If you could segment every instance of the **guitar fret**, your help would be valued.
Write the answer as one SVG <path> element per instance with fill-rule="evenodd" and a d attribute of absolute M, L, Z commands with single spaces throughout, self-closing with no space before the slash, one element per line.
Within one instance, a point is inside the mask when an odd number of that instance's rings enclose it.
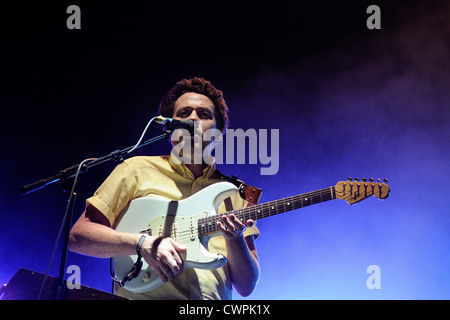
<path fill-rule="evenodd" d="M 314 204 L 334 199 L 346 200 L 350 205 L 373 195 L 380 199 L 384 199 L 389 196 L 389 188 L 385 185 L 371 181 L 371 185 L 340 181 L 336 186 L 276 200 L 219 214 L 213 210 L 209 211 L 209 206 L 203 206 L 209 202 L 205 198 L 216 201 L 234 186 L 224 184 L 213 186 L 209 190 L 201 191 L 194 198 L 186 199 L 186 202 L 174 203 L 169 200 L 165 201 L 161 199 L 142 198 L 133 200 L 136 205 L 130 205 L 123 220 L 116 226 L 116 230 L 120 232 L 132 231 L 134 227 L 138 227 L 141 232 L 156 236 L 169 236 L 181 243 L 189 244 L 189 250 L 193 250 L 191 254 L 198 261 L 205 261 L 200 268 L 208 268 L 223 265 L 227 261 L 221 257 L 215 257 L 206 254 L 207 248 L 203 247 L 209 239 L 203 236 L 218 232 L 217 224 L 223 215 L 235 214 L 242 222 L 251 219 L 256 220 Z M 158 279 L 152 280 L 150 271 L 144 265 L 138 278 L 148 278 L 148 281 L 135 283 L 128 287 L 128 282 L 123 286 L 131 291 L 135 288 L 144 291 L 152 290 L 159 286 Z M 119 264 L 120 268 L 116 268 L 116 278 L 121 279 L 126 279 L 127 273 L 132 267 L 133 259 L 124 259 L 124 261 L 113 258 L 114 265 Z M 169 210 L 159 210 L 167 205 Z M 368 186 L 368 189 L 358 189 L 363 186 Z M 136 222 L 136 226 L 132 227 L 131 222 Z"/>
<path fill-rule="evenodd" d="M 236 215 L 238 219 L 239 219 L 245 223 L 248 219 L 256 220 L 268 217 L 289 211 L 305 207 L 311 205 L 334 199 L 336 199 L 336 191 L 334 187 L 327 188 L 294 196 L 284 198 L 232 211 L 225 213 L 227 215 L 232 213 Z M 222 215 L 218 215 L 204 218 L 198 220 L 200 234 L 206 234 L 216 232 L 218 231 L 217 223 Z"/>

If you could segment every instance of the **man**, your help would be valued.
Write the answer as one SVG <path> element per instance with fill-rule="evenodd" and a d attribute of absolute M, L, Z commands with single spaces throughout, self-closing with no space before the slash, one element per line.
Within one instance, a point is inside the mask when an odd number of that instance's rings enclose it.
<path fill-rule="evenodd" d="M 69 250 L 87 255 L 105 258 L 123 255 L 134 255 L 142 235 L 115 231 L 114 226 L 127 204 L 132 200 L 139 197 L 150 197 L 180 200 L 190 196 L 211 184 L 223 181 L 215 169 L 214 162 L 208 165 L 203 161 L 186 161 L 182 163 L 176 162 L 170 155 L 160 157 L 133 157 L 119 164 L 91 198 L 87 199 L 86 209 L 71 230 L 69 242 Z M 208 251 L 224 254 L 228 262 L 224 267 L 214 270 L 188 269 L 183 271 L 183 262 L 180 255 L 186 248 L 169 237 L 161 239 L 154 236 L 147 236 L 142 244 L 141 254 L 147 263 L 154 269 L 165 284 L 150 292 L 142 294 L 132 293 L 116 285 L 116 294 L 133 299 L 231 299 L 232 287 L 241 295 L 248 296 L 254 289 L 259 276 L 258 256 L 254 240 L 260 233 L 251 220 L 242 222 L 232 215 L 228 216 L 223 215 L 217 225 L 222 235 L 209 240 Z M 221 91 L 216 89 L 210 82 L 200 78 L 180 80 L 164 97 L 159 108 L 160 115 L 180 120 L 193 120 L 198 125 L 201 134 L 215 127 L 223 133 L 228 123 L 228 110 Z M 194 159 L 195 148 L 201 148 L 202 152 L 214 146 L 213 142 L 193 138 L 189 141 L 172 142 L 175 147 L 178 143 L 192 143 L 190 160 Z M 226 210 L 223 202 L 219 208 L 219 212 L 242 208 L 249 203 L 237 195 L 228 199 Z"/>

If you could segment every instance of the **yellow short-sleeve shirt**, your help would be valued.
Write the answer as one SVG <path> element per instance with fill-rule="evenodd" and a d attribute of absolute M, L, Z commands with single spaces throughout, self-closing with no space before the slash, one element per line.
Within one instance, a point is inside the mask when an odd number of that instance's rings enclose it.
<path fill-rule="evenodd" d="M 186 198 L 192 195 L 211 184 L 223 181 L 215 172 L 215 167 L 214 163 L 205 168 L 201 177 L 195 179 L 192 173 L 183 163 L 175 164 L 169 156 L 141 156 L 128 159 L 118 165 L 90 199 L 86 201 L 87 206 L 93 206 L 106 216 L 113 228 L 119 216 L 130 201 L 140 197 L 158 197 L 178 201 Z M 194 300 L 213 299 L 232 299 L 232 287 L 227 263 L 222 267 L 215 270 L 189 269 L 184 271 L 173 280 L 150 292 L 141 294 L 132 293 L 123 288 L 116 286 L 116 294 L 132 299 L 190 299 Z M 223 236 L 218 236 L 210 239 L 208 246 L 209 251 L 226 255 L 226 248 Z M 237 194 L 231 197 L 232 210 L 244 208 L 248 203 Z M 254 226 L 245 231 L 244 236 L 259 236 L 259 230 Z M 223 202 L 219 207 L 219 213 L 226 212 L 225 205 Z"/>

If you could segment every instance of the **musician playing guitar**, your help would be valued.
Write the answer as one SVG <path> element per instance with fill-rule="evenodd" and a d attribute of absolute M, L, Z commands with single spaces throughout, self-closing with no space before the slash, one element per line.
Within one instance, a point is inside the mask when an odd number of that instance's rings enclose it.
<path fill-rule="evenodd" d="M 227 262 L 223 267 L 211 270 L 183 268 L 183 257 L 188 249 L 171 237 L 153 234 L 123 232 L 114 229 L 124 210 L 132 200 L 141 197 L 151 197 L 158 199 L 182 200 L 211 185 L 223 180 L 215 169 L 215 164 L 197 163 L 193 160 L 195 148 L 207 149 L 213 147 L 213 142 L 200 139 L 192 139 L 191 160 L 176 164 L 171 156 L 153 157 L 133 157 L 118 165 L 93 196 L 86 201 L 86 209 L 70 231 L 69 250 L 82 254 L 102 258 L 135 255 L 138 247 L 143 259 L 157 274 L 164 284 L 156 289 L 142 293 L 131 292 L 116 284 L 116 294 L 133 299 L 232 299 L 232 287 L 242 296 L 247 296 L 252 293 L 258 280 L 260 271 L 255 241 L 259 233 L 252 220 L 242 221 L 232 214 L 223 216 L 216 224 L 222 235 L 211 239 L 207 247 L 208 251 L 226 256 Z M 180 80 L 161 101 L 159 115 L 180 120 L 192 120 L 200 123 L 201 133 L 215 127 L 223 133 L 228 124 L 228 110 L 221 91 L 216 89 L 210 82 L 200 78 Z M 249 204 L 237 193 L 219 206 L 219 213 L 242 208 Z M 179 142 L 173 142 L 174 148 Z"/>

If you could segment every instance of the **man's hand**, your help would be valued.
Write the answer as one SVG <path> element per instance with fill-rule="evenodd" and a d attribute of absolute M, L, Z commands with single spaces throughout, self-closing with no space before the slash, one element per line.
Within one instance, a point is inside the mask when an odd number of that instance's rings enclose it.
<path fill-rule="evenodd" d="M 217 224 L 220 231 L 221 231 L 225 238 L 230 239 L 238 238 L 242 236 L 247 227 L 253 226 L 253 220 L 249 219 L 245 224 L 237 218 L 234 214 L 230 214 L 229 216 L 223 215 L 221 218 L 222 221 L 218 221 Z"/>
<path fill-rule="evenodd" d="M 164 282 L 174 279 L 174 277 L 183 271 L 183 261 L 179 253 L 185 252 L 187 248 L 168 237 L 164 238 L 160 237 L 148 236 L 145 240 L 142 246 L 141 253 L 146 262 L 155 270 L 160 278 Z"/>
<path fill-rule="evenodd" d="M 243 233 L 247 227 L 252 227 L 255 223 L 250 219 L 245 222 L 239 220 L 233 213 L 228 216 L 222 215 L 220 220 L 217 223 L 219 229 L 225 237 L 226 244 L 228 265 L 233 286 L 240 295 L 244 296 L 248 296 L 254 289 L 259 277 L 259 265 L 258 258 L 253 235 L 244 238 Z"/>

